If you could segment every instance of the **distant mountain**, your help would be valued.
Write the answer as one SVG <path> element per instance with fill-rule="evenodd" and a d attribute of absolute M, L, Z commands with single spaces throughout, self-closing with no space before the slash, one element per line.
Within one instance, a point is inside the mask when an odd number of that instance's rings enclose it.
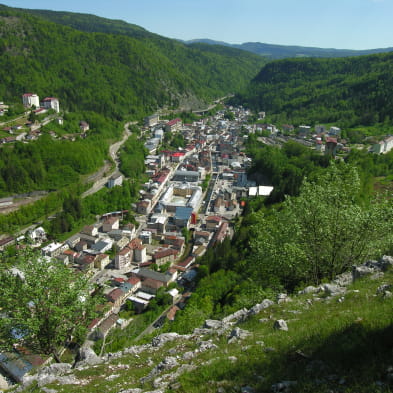
<path fill-rule="evenodd" d="M 36 92 L 39 96 L 52 95 L 58 97 L 63 108 L 70 110 L 91 110 L 111 117 L 120 118 L 127 115 L 140 116 L 166 106 L 187 108 L 204 101 L 226 95 L 246 86 L 266 62 L 260 56 L 231 48 L 200 45 L 188 45 L 149 32 L 141 27 L 90 15 L 47 11 L 16 9 L 0 5 L 0 98 L 4 101 L 18 101 L 24 92 Z"/>
<path fill-rule="evenodd" d="M 372 125 L 381 122 L 388 125 L 392 123 L 393 115 L 393 53 L 386 53 L 366 56 L 327 59 L 316 58 L 286 59 L 269 62 L 251 82 L 246 90 L 233 98 L 233 103 L 242 104 L 253 109 L 266 111 L 270 116 L 275 116 L 283 122 L 298 124 L 305 122 L 338 122 L 342 126 Z"/>
<path fill-rule="evenodd" d="M 206 39 L 196 39 L 194 40 L 186 41 L 187 44 L 204 43 L 204 44 L 226 46 L 246 51 L 266 57 L 272 60 L 287 58 L 312 57 L 344 57 L 365 55 L 389 52 L 393 51 L 393 47 L 365 50 L 357 50 L 341 49 L 325 48 L 294 46 L 278 45 L 255 42 L 250 42 L 239 44 L 230 44 L 225 42 Z"/>

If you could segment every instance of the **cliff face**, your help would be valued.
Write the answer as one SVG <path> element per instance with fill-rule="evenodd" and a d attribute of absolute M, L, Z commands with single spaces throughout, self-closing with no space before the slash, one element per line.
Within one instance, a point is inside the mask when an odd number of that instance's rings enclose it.
<path fill-rule="evenodd" d="M 73 368 L 68 364 L 54 364 L 43 369 L 37 374 L 25 378 L 25 383 L 16 390 L 22 392 L 42 392 L 101 392 L 132 393 L 173 391 L 178 392 L 379 392 L 391 392 L 393 388 L 392 352 L 393 348 L 393 299 L 392 295 L 393 281 L 393 258 L 384 256 L 380 261 L 370 261 L 337 278 L 334 282 L 316 287 L 308 287 L 291 297 L 281 293 L 274 301 L 267 299 L 248 310 L 243 309 L 220 320 L 206 320 L 203 327 L 196 328 L 191 334 L 164 333 L 157 335 L 148 343 L 129 347 L 120 352 L 98 357 L 89 349 L 82 349 L 80 359 Z"/>

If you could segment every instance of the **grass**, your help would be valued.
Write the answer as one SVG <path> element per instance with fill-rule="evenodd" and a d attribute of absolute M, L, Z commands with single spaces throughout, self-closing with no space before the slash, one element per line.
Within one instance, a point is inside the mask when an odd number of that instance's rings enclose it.
<path fill-rule="evenodd" d="M 209 335 L 186 341 L 173 341 L 158 349 L 152 348 L 135 355 L 127 355 L 108 363 L 77 371 L 76 375 L 84 385 L 51 385 L 58 393 L 99 392 L 115 393 L 125 389 L 140 387 L 145 391 L 154 389 L 151 381 L 142 385 L 140 379 L 145 376 L 166 356 L 176 356 L 180 365 L 193 363 L 197 369 L 182 373 L 168 392 L 185 393 L 217 393 L 220 388 L 222 392 L 240 392 L 242 386 L 250 386 L 257 392 L 271 392 L 273 384 L 283 381 L 296 381 L 289 391 L 295 393 L 386 393 L 393 392 L 393 385 L 388 385 L 387 368 L 393 365 L 393 299 L 376 294 L 378 287 L 383 283 L 393 284 L 393 272 L 387 272 L 383 278 L 378 280 L 367 279 L 358 281 L 348 289 L 347 293 L 340 297 L 316 299 L 313 295 L 294 296 L 291 302 L 275 305 L 248 319 L 238 326 L 252 333 L 250 337 L 229 345 L 226 336 Z M 183 353 L 198 348 L 198 341 L 211 339 L 219 348 L 199 353 L 191 360 L 183 360 Z M 276 319 L 287 320 L 289 331 L 278 331 L 272 328 Z M 162 373 L 174 372 L 176 368 Z"/>

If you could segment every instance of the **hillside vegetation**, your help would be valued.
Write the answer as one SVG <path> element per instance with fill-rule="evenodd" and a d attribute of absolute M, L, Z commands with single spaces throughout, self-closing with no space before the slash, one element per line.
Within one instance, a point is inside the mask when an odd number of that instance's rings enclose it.
<path fill-rule="evenodd" d="M 267 111 L 275 119 L 284 122 L 291 122 L 298 125 L 307 122 L 337 122 L 344 127 L 349 127 L 359 125 L 372 125 L 379 122 L 390 124 L 393 117 L 393 53 L 336 59 L 289 59 L 268 63 L 252 81 L 246 90 L 235 98 L 234 102 L 245 104 L 253 109 Z"/>
<path fill-rule="evenodd" d="M 176 106 L 218 97 L 237 90 L 245 85 L 248 80 L 254 77 L 265 61 L 258 56 L 241 51 L 233 51 L 229 53 L 206 51 L 199 47 L 191 48 L 181 43 L 149 33 L 140 28 L 117 21 L 102 20 L 98 17 L 69 14 L 60 14 L 54 19 L 56 23 L 24 11 L 0 6 L 0 77 L 2 81 L 0 96 L 3 101 L 18 102 L 23 92 L 35 92 L 41 97 L 50 95 L 58 97 L 62 107 L 72 111 L 77 109 L 95 111 L 110 117 L 120 119 L 126 115 L 141 116 L 164 106 Z M 60 24 L 68 21 L 71 27 Z M 79 30 L 83 25 L 88 32 Z"/>
<path fill-rule="evenodd" d="M 120 352 L 108 354 L 101 358 L 91 356 L 78 364 L 75 370 L 63 365 L 56 365 L 41 372 L 32 384 L 19 392 L 43 392 L 52 389 L 59 393 L 91 392 L 126 393 L 158 392 L 197 393 L 236 392 L 253 393 L 257 392 L 326 393 L 385 393 L 392 392 L 393 372 L 391 365 L 392 337 L 392 314 L 393 298 L 391 294 L 392 271 L 376 273 L 372 278 L 363 278 L 351 283 L 350 273 L 346 286 L 325 285 L 313 292 L 309 287 L 306 293 L 291 297 L 282 296 L 272 301 L 267 299 L 249 310 L 243 309 L 222 320 L 209 320 L 188 335 L 164 334 L 145 339 L 146 344 L 139 343 Z"/>

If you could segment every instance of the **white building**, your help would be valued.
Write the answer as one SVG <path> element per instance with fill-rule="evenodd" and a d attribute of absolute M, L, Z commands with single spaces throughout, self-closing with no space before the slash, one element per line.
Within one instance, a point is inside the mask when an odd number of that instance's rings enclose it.
<path fill-rule="evenodd" d="M 60 111 L 59 106 L 59 101 L 57 98 L 51 97 L 45 97 L 43 101 L 43 107 L 46 109 L 54 109 L 57 113 Z"/>
<path fill-rule="evenodd" d="M 40 106 L 39 97 L 37 94 L 31 93 L 26 93 L 22 95 L 23 105 L 26 107 L 30 107 L 34 106 L 37 108 L 41 107 Z"/>
<path fill-rule="evenodd" d="M 372 151 L 375 153 L 380 154 L 387 153 L 391 150 L 393 149 L 393 136 L 389 136 L 383 140 L 373 145 L 373 147 Z"/>

